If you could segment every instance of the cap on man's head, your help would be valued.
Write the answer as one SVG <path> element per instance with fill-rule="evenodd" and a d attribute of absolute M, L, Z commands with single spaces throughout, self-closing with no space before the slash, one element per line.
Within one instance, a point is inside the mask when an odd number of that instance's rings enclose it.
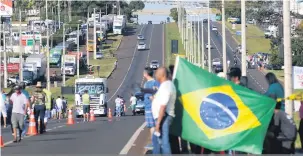
<path fill-rule="evenodd" d="M 241 71 L 241 69 L 237 67 L 233 67 L 229 70 L 231 71 L 227 74 L 231 77 L 239 77 L 240 78 L 242 74 Z"/>
<path fill-rule="evenodd" d="M 14 90 L 21 90 L 21 87 L 18 85 L 17 84 L 14 88 Z"/>

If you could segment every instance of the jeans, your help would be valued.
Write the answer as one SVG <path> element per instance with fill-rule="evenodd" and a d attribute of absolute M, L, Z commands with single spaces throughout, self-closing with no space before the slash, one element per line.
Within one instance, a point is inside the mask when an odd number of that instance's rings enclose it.
<path fill-rule="evenodd" d="M 116 114 L 117 116 L 121 116 L 121 111 L 122 107 L 120 106 L 116 106 Z"/>
<path fill-rule="evenodd" d="M 48 119 L 52 118 L 51 117 L 51 111 L 50 110 L 46 110 L 45 114 L 46 113 L 45 115 L 47 118 Z"/>
<path fill-rule="evenodd" d="M 24 120 L 24 124 L 22 133 L 22 137 L 26 136 L 26 133 L 28 129 L 27 119 L 25 117 Z"/>
<path fill-rule="evenodd" d="M 169 132 L 170 126 L 172 122 L 173 118 L 172 116 L 166 115 L 161 122 L 160 129 L 161 136 L 159 137 L 153 134 L 152 138 L 153 150 L 153 154 L 171 154 L 171 149 L 169 141 Z"/>
<path fill-rule="evenodd" d="M 36 125 L 36 129 L 38 133 L 38 128 L 39 126 L 38 121 L 38 117 L 40 117 L 40 133 L 41 135 L 44 131 L 44 127 L 45 129 L 44 124 L 45 110 L 45 108 L 46 110 L 45 105 L 35 105 L 34 108 L 34 113 Z"/>

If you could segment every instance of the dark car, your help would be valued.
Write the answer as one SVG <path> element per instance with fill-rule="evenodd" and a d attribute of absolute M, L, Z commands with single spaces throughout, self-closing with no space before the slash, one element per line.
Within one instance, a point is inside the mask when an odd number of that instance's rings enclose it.
<path fill-rule="evenodd" d="M 152 24 L 152 21 L 148 21 L 148 24 Z"/>
<path fill-rule="evenodd" d="M 223 66 L 221 65 L 218 65 L 214 66 L 214 70 L 216 74 L 217 73 L 223 72 Z"/>
<path fill-rule="evenodd" d="M 136 105 L 135 108 L 135 113 L 138 114 L 143 114 L 144 116 L 145 112 L 145 105 L 144 101 L 140 100 L 138 100 Z"/>
<path fill-rule="evenodd" d="M 203 19 L 203 23 L 207 23 L 208 21 L 208 19 Z"/>
<path fill-rule="evenodd" d="M 136 93 L 135 92 L 135 97 L 137 98 L 138 102 L 139 100 L 144 101 L 144 93 L 140 92 Z"/>

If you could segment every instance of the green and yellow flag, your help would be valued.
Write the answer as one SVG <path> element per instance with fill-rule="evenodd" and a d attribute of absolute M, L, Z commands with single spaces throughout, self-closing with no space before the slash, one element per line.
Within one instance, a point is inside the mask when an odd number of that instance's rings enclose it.
<path fill-rule="evenodd" d="M 177 135 L 190 142 L 215 151 L 229 150 L 233 150 L 256 154 L 261 154 L 263 147 L 263 143 L 269 123 L 272 117 L 275 106 L 275 101 L 269 98 L 251 90 L 228 81 L 206 71 L 186 61 L 185 59 L 178 57 L 176 60 L 174 76 L 174 82 L 176 86 L 178 99 L 177 99 L 175 111 L 176 115 L 171 129 L 173 134 Z"/>

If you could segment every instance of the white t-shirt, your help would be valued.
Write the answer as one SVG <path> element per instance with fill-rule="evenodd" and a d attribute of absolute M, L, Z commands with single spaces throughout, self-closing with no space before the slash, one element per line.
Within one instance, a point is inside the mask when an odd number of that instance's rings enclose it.
<path fill-rule="evenodd" d="M 121 101 L 123 101 L 119 98 L 116 98 L 115 102 L 116 106 L 116 107 L 121 106 Z"/>
<path fill-rule="evenodd" d="M 56 100 L 56 104 L 58 109 L 62 109 L 63 107 L 63 102 L 61 98 L 57 98 Z"/>
<path fill-rule="evenodd" d="M 154 119 L 156 119 L 158 118 L 160 109 L 162 105 L 165 105 L 166 107 L 166 113 L 171 116 L 174 117 L 175 117 L 174 108 L 175 108 L 176 94 L 176 89 L 172 81 L 168 80 L 162 83 L 161 84 L 157 92 L 154 97 L 153 101 L 152 102 L 152 112 Z"/>
<path fill-rule="evenodd" d="M 11 102 L 12 100 L 13 106 L 12 112 L 15 113 L 24 114 L 25 116 L 25 107 L 28 102 L 28 100 L 24 94 L 23 93 L 17 94 L 18 93 L 13 93 L 10 98 Z"/>
<path fill-rule="evenodd" d="M 76 105 L 80 105 L 81 101 L 81 98 L 79 94 L 75 94 L 75 99 Z"/>
<path fill-rule="evenodd" d="M 137 98 L 134 96 L 133 95 L 130 99 L 131 105 L 135 105 L 137 101 Z"/>

